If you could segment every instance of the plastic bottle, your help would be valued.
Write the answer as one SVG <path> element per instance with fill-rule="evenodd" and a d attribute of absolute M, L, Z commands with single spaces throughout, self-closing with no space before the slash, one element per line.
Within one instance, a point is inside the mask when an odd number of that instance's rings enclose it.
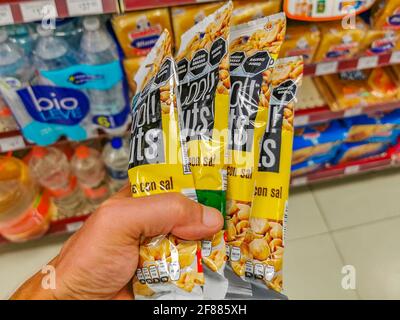
<path fill-rule="evenodd" d="M 77 64 L 77 60 L 76 55 L 70 48 L 67 42 L 63 38 L 54 36 L 54 31 L 51 29 L 44 29 L 41 25 L 37 25 L 37 32 L 39 35 L 36 46 L 34 51 L 35 55 L 35 62 L 36 66 L 39 71 L 58 70 L 66 68 L 73 65 Z M 40 76 L 39 83 L 44 84 L 52 84 L 50 80 Z"/>
<path fill-rule="evenodd" d="M 81 187 L 82 188 L 87 199 L 92 205 L 98 205 L 108 198 L 110 194 L 109 186 L 106 181 L 106 176 L 104 164 L 98 151 L 87 147 L 88 146 L 81 145 L 76 150 L 71 162 L 71 165 Z"/>
<path fill-rule="evenodd" d="M 116 46 L 111 37 L 101 26 L 99 18 L 95 17 L 86 17 L 83 21 L 84 30 L 80 44 L 81 60 L 81 64 L 94 65 L 100 65 L 109 63 L 119 59 Z M 95 115 L 115 115 L 121 112 L 125 107 L 125 100 L 122 80 L 121 80 L 109 89 L 104 90 L 94 89 L 87 90 L 90 99 L 92 114 Z"/>
<path fill-rule="evenodd" d="M 16 44 L 24 50 L 24 55 L 30 55 L 33 49 L 33 45 L 36 40 L 37 36 L 34 32 L 34 24 L 26 23 L 28 24 L 16 24 L 8 25 L 4 27 L 7 31 L 8 35 L 10 41 Z"/>
<path fill-rule="evenodd" d="M 66 18 L 62 19 L 56 19 L 55 26 L 56 27 L 55 32 L 55 36 L 60 37 L 67 41 L 70 47 L 78 49 L 81 37 L 83 30 L 80 23 L 80 18 Z"/>
<path fill-rule="evenodd" d="M 21 160 L 11 157 L 0 156 L 0 234 L 9 240 L 15 242 L 20 242 L 40 237 L 48 230 L 49 224 L 54 210 L 54 206 L 46 193 L 41 193 L 36 185 L 30 178 L 28 166 L 24 164 Z"/>
<path fill-rule="evenodd" d="M 110 183 L 111 192 L 115 192 L 119 190 L 128 183 L 128 173 L 129 151 L 129 147 L 127 142 L 120 137 L 114 137 L 104 148 L 102 154 L 103 160 L 105 164 L 106 170 Z"/>
<path fill-rule="evenodd" d="M 58 218 L 64 218 L 79 215 L 77 214 L 83 213 L 85 206 L 85 201 L 79 187 L 78 186 L 76 177 L 72 175 L 70 165 L 67 158 L 64 153 L 56 148 L 51 148 L 37 147 L 33 147 L 32 156 L 29 162 L 29 166 L 32 174 L 39 183 L 42 186 L 49 190 L 58 209 Z"/>
<path fill-rule="evenodd" d="M 19 88 L 28 82 L 32 78 L 34 70 L 28 59 L 24 54 L 24 50 L 17 45 L 9 41 L 7 32 L 5 28 L 0 28 L 0 78 L 5 79 L 8 84 L 13 88 Z"/>

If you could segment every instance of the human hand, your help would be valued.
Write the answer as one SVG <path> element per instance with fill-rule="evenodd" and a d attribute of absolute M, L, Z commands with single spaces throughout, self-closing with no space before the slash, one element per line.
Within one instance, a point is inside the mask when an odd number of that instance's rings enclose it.
<path fill-rule="evenodd" d="M 218 232 L 223 226 L 222 214 L 213 208 L 203 206 L 177 193 L 164 194 L 135 199 L 131 197 L 130 190 L 127 186 L 102 204 L 88 219 L 79 231 L 74 234 L 64 245 L 58 256 L 49 263 L 55 267 L 56 275 L 56 288 L 52 290 L 41 288 L 41 278 L 45 276 L 39 272 L 17 290 L 11 299 L 134 299 L 130 283 L 134 275 L 137 267 L 139 255 L 139 244 L 141 236 L 150 237 L 171 233 L 180 238 L 187 240 L 199 240 L 210 236 Z"/>

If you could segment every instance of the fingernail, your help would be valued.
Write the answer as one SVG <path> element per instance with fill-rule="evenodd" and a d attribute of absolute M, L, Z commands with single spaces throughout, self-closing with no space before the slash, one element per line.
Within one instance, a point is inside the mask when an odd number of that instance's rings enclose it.
<path fill-rule="evenodd" d="M 221 218 L 221 213 L 220 213 L 215 209 L 210 207 L 204 206 L 203 207 L 203 215 L 202 222 L 205 226 L 210 227 L 214 227 L 219 224 L 220 224 Z"/>

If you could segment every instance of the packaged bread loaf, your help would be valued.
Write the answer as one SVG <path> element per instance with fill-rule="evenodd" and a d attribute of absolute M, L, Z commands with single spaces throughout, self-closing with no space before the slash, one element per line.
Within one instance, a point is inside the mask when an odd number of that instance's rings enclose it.
<path fill-rule="evenodd" d="M 329 155 L 333 158 L 342 141 L 346 140 L 347 134 L 347 128 L 340 121 L 334 120 L 330 122 L 296 128 L 294 136 L 293 148 L 292 165 L 295 165 L 305 161 L 314 160 L 320 157 Z"/>
<path fill-rule="evenodd" d="M 175 46 L 178 50 L 180 46 L 180 41 L 182 34 L 204 19 L 207 16 L 211 14 L 221 7 L 225 3 L 221 2 L 216 2 L 204 4 L 199 4 L 182 6 L 172 7 L 171 10 L 171 19 L 174 32 Z"/>
<path fill-rule="evenodd" d="M 166 29 L 161 35 L 155 46 L 142 64 L 135 77 L 137 88 L 137 94 L 134 99 L 132 111 L 133 115 L 128 175 L 131 186 L 131 193 L 134 198 L 164 193 L 175 192 L 181 193 L 192 199 L 196 199 L 193 179 L 187 159 L 185 143 L 180 132 L 176 97 L 177 85 L 177 76 L 174 61 L 171 54 L 171 39 Z M 185 241 L 170 235 L 161 235 L 154 238 L 142 238 L 140 244 L 139 261 L 133 283 L 134 294 L 136 299 L 198 299 L 203 297 L 202 288 L 204 281 L 201 260 L 201 247 L 199 241 Z"/>
<path fill-rule="evenodd" d="M 390 142 L 372 142 L 374 143 L 366 142 L 356 142 L 352 143 L 343 143 L 336 157 L 333 162 L 333 164 L 342 164 L 367 158 L 374 156 L 377 156 L 387 151 L 391 144 Z"/>
<path fill-rule="evenodd" d="M 280 12 L 281 8 L 281 0 L 269 0 L 265 1 L 255 0 L 235 0 L 234 3 L 234 9 L 232 13 L 232 25 L 237 25 L 241 24 L 260 18 L 275 14 Z"/>
<path fill-rule="evenodd" d="M 362 40 L 364 37 L 368 26 L 359 18 L 357 18 L 355 29 L 344 29 L 342 25 L 342 21 L 335 21 L 319 23 L 318 26 L 321 33 L 321 39 L 320 44 L 314 58 L 315 62 L 347 59 L 356 55 L 360 49 Z"/>
<path fill-rule="evenodd" d="M 312 24 L 301 24 L 297 23 L 288 26 L 287 29 L 286 36 L 281 49 L 280 57 L 299 56 L 299 55 L 303 56 L 304 63 L 306 64 L 311 63 L 313 59 L 319 44 L 321 35 L 316 25 Z"/>
<path fill-rule="evenodd" d="M 157 9 L 131 12 L 120 15 L 115 15 L 112 19 L 112 25 L 119 43 L 124 53 L 127 58 L 142 56 L 144 56 L 148 54 L 157 41 L 164 29 L 166 29 L 171 33 L 172 29 L 171 28 L 169 12 L 167 8 Z"/>
<path fill-rule="evenodd" d="M 297 89 L 301 82 L 303 62 L 301 57 L 278 59 L 272 75 L 272 82 L 268 124 L 260 145 L 260 154 L 257 172 L 255 174 L 255 184 L 249 221 L 249 228 L 241 245 L 241 251 L 242 259 L 237 263 L 239 267 L 244 268 L 245 277 L 249 282 L 262 284 L 269 288 L 279 292 L 282 290 L 282 269 L 285 235 L 285 224 L 288 207 L 288 196 L 289 190 L 294 129 L 293 124 L 294 106 Z"/>
<path fill-rule="evenodd" d="M 372 8 L 372 12 L 371 17 L 372 26 L 377 29 L 385 29 L 400 30 L 400 0 L 382 0 L 376 2 L 375 6 Z"/>
<path fill-rule="evenodd" d="M 228 41 L 232 8 L 232 2 L 228 3 L 184 33 L 181 38 L 181 44 L 176 58 L 178 71 L 179 81 L 180 120 L 182 121 L 182 131 L 184 138 L 188 145 L 189 162 L 193 174 L 198 201 L 203 204 L 217 209 L 225 216 L 226 194 L 226 173 L 224 166 L 228 126 L 229 100 L 230 81 L 229 74 Z M 225 250 L 224 231 L 222 230 L 212 238 L 202 241 L 202 253 L 206 276 L 205 293 L 205 298 L 216 299 L 224 298 L 228 284 L 223 275 L 226 254 Z M 207 274 L 212 274 L 208 278 Z"/>
<path fill-rule="evenodd" d="M 286 16 L 282 13 L 255 20 L 232 28 L 230 38 L 230 46 L 229 50 L 230 58 L 231 88 L 230 102 L 229 135 L 227 174 L 227 211 L 226 222 L 228 255 L 233 271 L 240 276 L 245 275 L 240 263 L 241 259 L 240 248 L 249 226 L 249 218 L 253 193 L 255 172 L 257 168 L 259 155 L 259 143 L 267 125 L 270 91 L 271 75 L 285 35 L 286 23 Z M 302 72 L 301 64 L 298 69 L 290 70 L 290 72 Z"/>
<path fill-rule="evenodd" d="M 330 107 L 333 111 L 346 109 L 354 107 L 363 106 L 379 103 L 392 101 L 397 98 L 398 90 L 397 85 L 389 67 L 378 67 L 373 69 L 349 71 L 331 75 L 323 76 L 324 84 L 318 87 L 324 92 Z M 321 82 L 321 78 L 317 81 Z"/>
<path fill-rule="evenodd" d="M 399 39 L 400 35 L 397 31 L 389 30 L 369 29 L 366 33 L 361 45 L 360 52 L 361 55 L 373 55 L 386 54 L 391 52 L 396 49 L 399 44 Z"/>

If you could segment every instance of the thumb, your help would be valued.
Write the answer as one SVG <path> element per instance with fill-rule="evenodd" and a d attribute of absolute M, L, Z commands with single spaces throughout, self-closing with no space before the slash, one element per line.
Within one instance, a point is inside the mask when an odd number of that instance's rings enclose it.
<path fill-rule="evenodd" d="M 221 230 L 223 226 L 223 218 L 221 213 L 216 209 L 202 205 L 189 199 L 181 194 L 177 193 L 160 194 L 136 199 L 131 198 L 128 188 L 124 188 L 113 197 L 104 203 L 98 212 L 104 219 L 109 221 L 108 231 L 114 233 L 113 230 L 122 235 L 128 236 L 135 240 L 140 239 L 141 236 L 150 237 L 171 233 L 180 238 L 188 240 L 197 240 L 211 236 Z"/>

